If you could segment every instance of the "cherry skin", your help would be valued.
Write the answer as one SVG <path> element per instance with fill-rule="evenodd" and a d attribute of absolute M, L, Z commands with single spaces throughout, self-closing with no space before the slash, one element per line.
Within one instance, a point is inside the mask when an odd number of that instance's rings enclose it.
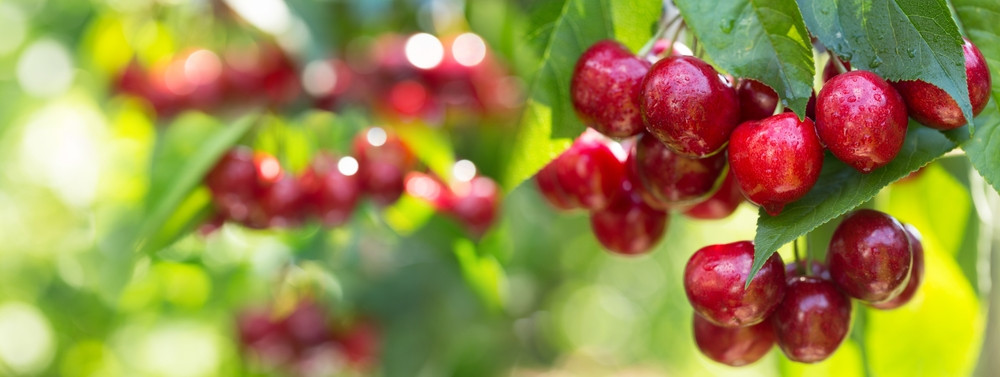
<path fill-rule="evenodd" d="M 214 203 L 218 213 L 229 219 L 240 222 L 248 221 L 252 213 L 258 210 L 258 197 L 262 194 L 282 176 L 283 172 L 277 159 L 265 153 L 257 153 L 246 147 L 237 147 L 227 152 L 206 175 L 205 183 L 212 194 Z"/>
<path fill-rule="evenodd" d="M 627 147 L 628 153 L 625 162 L 625 179 L 629 182 L 632 191 L 639 195 L 649 206 L 655 209 L 663 211 L 667 211 L 671 209 L 671 205 L 661 200 L 648 189 L 642 178 L 638 164 L 638 142 L 640 138 L 656 139 L 644 133 L 642 133 L 635 138 L 623 141 L 623 147 Z"/>
<path fill-rule="evenodd" d="M 772 116 L 779 101 L 778 94 L 770 87 L 759 81 L 751 79 L 740 79 L 735 87 L 739 98 L 740 114 L 741 121 L 755 120 L 759 120 Z"/>
<path fill-rule="evenodd" d="M 579 203 L 575 202 L 567 193 L 558 179 L 556 171 L 560 156 L 541 169 L 536 175 L 535 181 L 538 187 L 539 191 L 550 205 L 558 210 L 566 211 L 574 209 L 579 207 Z"/>
<path fill-rule="evenodd" d="M 325 309 L 315 302 L 308 300 L 303 300 L 297 304 L 295 308 L 283 321 L 289 336 L 295 343 L 298 349 L 303 349 L 320 344 L 331 338 L 332 330 L 329 326 L 328 315 Z"/>
<path fill-rule="evenodd" d="M 797 262 L 793 261 L 785 264 L 785 271 L 787 280 L 789 281 L 801 276 L 811 276 L 820 278 L 824 280 L 831 280 L 828 268 L 825 263 L 817 261 L 801 261 Z"/>
<path fill-rule="evenodd" d="M 715 325 L 696 314 L 693 318 L 693 331 L 696 344 L 701 352 L 710 359 L 723 364 L 736 367 L 750 364 L 762 358 L 773 346 L 775 342 L 775 336 L 771 321 L 766 321 L 746 327 L 732 328 L 723 327 Z"/>
<path fill-rule="evenodd" d="M 934 85 L 920 80 L 908 80 L 898 82 L 893 84 L 905 100 L 909 110 L 909 115 L 922 124 L 929 127 L 941 130 L 948 130 L 960 127 L 967 123 L 957 103 L 948 93 Z M 968 88 L 974 116 L 980 114 L 985 108 L 989 99 L 992 82 L 989 68 L 985 59 L 978 48 L 964 37 L 963 50 L 965 62 Z"/>
<path fill-rule="evenodd" d="M 802 197 L 813 187 L 818 178 L 823 162 L 823 149 L 816 134 L 812 121 L 807 118 L 801 122 L 794 113 L 782 113 L 760 121 L 752 121 L 741 124 L 733 133 L 728 150 L 728 157 L 731 169 L 740 188 L 748 200 L 764 207 L 767 213 L 774 216 L 780 213 L 786 204 Z"/>
<path fill-rule="evenodd" d="M 877 303 L 889 300 L 898 295 L 906 287 L 911 271 L 913 257 L 906 230 L 896 219 L 882 212 L 862 208 L 850 214 L 839 224 L 833 234 L 827 255 L 827 260 L 832 280 L 839 288 L 852 297 L 871 303 Z"/>
<path fill-rule="evenodd" d="M 737 95 L 724 78 L 713 68 L 702 60 L 692 56 L 674 56 L 661 60 L 653 65 L 643 81 L 640 104 L 647 130 L 680 155 L 697 158 L 709 156 L 723 149 L 732 131 L 738 124 L 740 115 Z"/>
<path fill-rule="evenodd" d="M 378 127 L 373 127 L 359 133 L 355 138 L 353 144 L 353 150 L 359 165 L 358 173 L 366 192 L 376 204 L 384 206 L 394 203 L 402 194 L 404 190 L 404 175 L 415 167 L 416 160 L 410 149 L 398 136 Z"/>
<path fill-rule="evenodd" d="M 321 154 L 316 156 L 310 165 L 302 175 L 300 179 L 303 193 L 303 199 L 309 212 L 323 223 L 326 227 L 334 227 L 342 225 L 348 221 L 361 197 L 362 191 L 362 185 L 356 171 L 342 171 L 338 166 L 339 160 L 328 154 Z"/>
<path fill-rule="evenodd" d="M 789 280 L 784 298 L 771 318 L 778 345 L 790 360 L 805 363 L 815 363 L 826 359 L 839 347 L 849 332 L 851 324 L 851 300 L 843 293 L 839 291 L 833 283 L 816 277 L 799 277 Z"/>
<path fill-rule="evenodd" d="M 848 72 L 851 70 L 851 66 L 850 62 L 841 60 L 835 57 L 831 57 L 826 63 L 822 72 L 822 79 L 824 83 L 829 82 L 833 78 L 841 74 L 836 64 L 834 59 L 840 60 L 844 67 L 846 71 L 844 72 Z"/>
<path fill-rule="evenodd" d="M 725 327 L 744 327 L 762 322 L 770 315 L 781 301 L 785 288 L 785 274 L 784 265 L 779 254 L 773 254 L 764 264 L 750 284 L 748 288 L 744 289 L 753 261 L 754 247 L 751 241 L 743 241 L 733 243 L 707 246 L 694 253 L 687 263 L 684 276 L 684 285 L 687 296 L 695 312 L 714 324 Z"/>
<path fill-rule="evenodd" d="M 884 80 L 876 74 L 866 71 L 852 71 L 834 77 L 821 90 L 817 100 L 816 127 L 820 138 L 829 150 L 839 159 L 862 173 L 868 173 L 891 162 L 901 149 L 905 138 L 907 126 L 907 110 L 901 96 Z"/>
<path fill-rule="evenodd" d="M 718 190 L 705 200 L 684 211 L 685 215 L 691 218 L 703 220 L 715 220 L 727 218 L 732 214 L 745 199 L 735 179 L 731 169 L 730 169 Z"/>
<path fill-rule="evenodd" d="M 303 191 L 298 180 L 292 177 L 285 176 L 266 189 L 256 198 L 258 204 L 250 211 L 250 217 L 243 224 L 250 227 L 260 229 L 271 227 L 276 228 L 288 228 L 300 225 L 304 221 L 305 211 L 303 204 Z"/>
<path fill-rule="evenodd" d="M 638 100 L 642 81 L 650 67 L 650 63 L 636 56 L 620 43 L 610 40 L 604 40 L 596 43 L 583 53 L 576 64 L 572 78 L 570 91 L 573 105 L 579 117 L 584 124 L 610 137 L 627 137 L 639 133 L 644 127 L 639 109 Z"/>
<path fill-rule="evenodd" d="M 450 205 L 449 212 L 459 220 L 473 236 L 480 237 L 494 224 L 497 217 L 500 199 L 500 190 L 498 186 L 492 179 L 482 176 L 477 176 L 468 182 L 458 182 L 452 185 L 454 196 Z"/>
<path fill-rule="evenodd" d="M 284 364 L 294 357 L 294 342 L 290 339 L 284 322 L 275 320 L 266 311 L 250 310 L 240 314 L 237 319 L 237 330 L 242 348 L 265 364 L 272 366 Z"/>
<path fill-rule="evenodd" d="M 904 224 L 913 255 L 913 263 L 910 277 L 906 286 L 903 291 L 896 296 L 884 302 L 871 304 L 873 307 L 884 310 L 888 310 L 897 308 L 907 303 L 912 299 L 923 280 L 924 272 L 924 252 L 921 241 L 922 237 L 916 228 L 909 224 Z"/>
<path fill-rule="evenodd" d="M 607 208 L 592 212 L 590 218 L 592 231 L 598 240 L 607 250 L 624 255 L 635 255 L 645 253 L 654 247 L 665 234 L 669 219 L 666 212 L 652 207 L 644 201 L 640 194 L 633 189 L 632 182 L 622 182 L 623 190 Z"/>
<path fill-rule="evenodd" d="M 658 200 L 671 206 L 684 205 L 692 205 L 708 197 L 724 172 L 726 160 L 724 154 L 719 154 L 700 159 L 689 158 L 679 155 L 651 135 L 645 134 L 637 140 L 636 148 L 635 169 L 644 188 Z"/>
<path fill-rule="evenodd" d="M 557 160 L 556 171 L 557 179 L 574 202 L 579 203 L 581 207 L 591 210 L 597 210 L 607 207 L 613 200 L 615 195 L 620 191 L 620 187 L 624 178 L 624 164 L 611 149 L 611 142 L 591 133 L 585 133 Z"/>

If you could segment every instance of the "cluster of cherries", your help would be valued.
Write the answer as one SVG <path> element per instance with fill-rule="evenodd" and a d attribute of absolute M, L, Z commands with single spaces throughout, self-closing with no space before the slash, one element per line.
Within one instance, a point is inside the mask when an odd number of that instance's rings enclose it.
<path fill-rule="evenodd" d="M 437 182 L 432 175 L 414 172 L 417 166 L 416 158 L 408 146 L 397 136 L 377 126 L 360 132 L 353 141 L 353 156 L 336 157 L 326 153 L 318 154 L 299 176 L 288 175 L 274 156 L 244 147 L 238 147 L 227 152 L 205 177 L 205 183 L 212 194 L 217 216 L 211 224 L 216 227 L 225 221 L 233 221 L 254 229 L 297 227 L 311 217 L 328 227 L 340 226 L 348 221 L 363 194 L 380 206 L 392 205 L 406 191 L 420 198 L 427 198 L 426 180 Z M 481 235 L 495 222 L 499 200 L 499 189 L 490 178 L 474 175 L 474 165 L 472 175 L 446 188 L 442 185 L 434 200 L 435 208 L 458 219 L 474 235 Z"/>
<path fill-rule="evenodd" d="M 779 254 L 771 255 L 749 285 L 745 285 L 753 263 L 754 245 L 749 241 L 707 246 L 694 253 L 686 265 L 684 279 L 685 292 L 695 312 L 693 323 L 695 341 L 702 353 L 717 362 L 733 366 L 745 365 L 761 359 L 776 342 L 790 360 L 806 363 L 815 363 L 826 359 L 838 348 L 848 334 L 851 325 L 852 297 L 876 309 L 894 309 L 910 301 L 921 283 L 924 271 L 924 253 L 919 232 L 912 226 L 902 224 L 887 214 L 873 210 L 862 209 L 849 214 L 836 229 L 829 245 L 826 262 L 795 262 L 784 265 Z"/>
<path fill-rule="evenodd" d="M 780 99 L 773 89 L 753 79 L 740 79 L 734 87 L 710 65 L 693 55 L 683 45 L 660 41 L 648 56 L 636 56 L 620 43 L 604 39 L 590 47 L 578 60 L 571 81 L 570 95 L 577 114 L 584 124 L 611 138 L 626 139 L 624 144 L 633 144 L 627 158 L 616 163 L 615 155 L 585 136 L 539 173 L 538 182 L 549 201 L 559 208 L 580 207 L 595 211 L 592 219 L 599 240 L 611 249 L 626 253 L 641 252 L 646 240 L 661 237 L 665 225 L 663 209 L 687 210 L 707 198 L 725 203 L 708 217 L 720 216 L 741 200 L 737 192 L 772 215 L 778 215 L 786 204 L 799 199 L 813 187 L 821 172 L 825 148 L 843 162 L 866 174 L 891 162 L 900 151 L 906 135 L 908 114 L 927 126 L 944 130 L 959 127 L 967 123 L 955 101 L 944 90 L 920 80 L 889 83 L 870 71 L 847 71 L 851 65 L 833 56 L 824 70 L 825 86 L 810 102 L 803 120 L 788 111 L 775 115 Z M 984 57 L 969 40 L 963 44 L 969 93 L 974 115 L 980 113 L 988 102 L 991 81 Z M 625 234 L 621 229 L 652 230 L 646 237 L 610 240 L 603 228 L 614 228 L 614 233 Z M 618 215 L 597 215 L 611 210 Z"/>
<path fill-rule="evenodd" d="M 249 356 L 259 365 L 268 369 L 280 369 L 291 375 L 307 377 L 332 375 L 345 370 L 367 371 L 373 367 L 378 357 L 379 335 L 376 327 L 369 321 L 355 321 L 348 324 L 335 323 L 325 308 L 311 300 L 301 300 L 286 316 L 276 316 L 273 309 L 252 309 L 244 311 L 237 319 L 237 329 L 242 351 Z"/>

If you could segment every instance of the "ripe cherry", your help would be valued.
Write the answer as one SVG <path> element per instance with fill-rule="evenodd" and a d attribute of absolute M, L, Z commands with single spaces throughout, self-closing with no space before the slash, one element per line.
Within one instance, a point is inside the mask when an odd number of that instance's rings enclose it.
<path fill-rule="evenodd" d="M 649 206 L 635 189 L 632 182 L 627 181 L 623 184 L 623 191 L 617 195 L 611 205 L 606 208 L 592 212 L 590 217 L 592 230 L 599 242 L 607 249 L 618 254 L 633 255 L 645 253 L 655 246 L 664 235 L 669 220 L 667 213 Z"/>
<path fill-rule="evenodd" d="M 676 152 L 684 156 L 699 158 L 717 153 L 725 146 L 733 129 L 737 126 L 740 117 L 737 95 L 724 78 L 713 68 L 702 60 L 692 56 L 675 56 L 661 60 L 652 66 L 643 82 L 640 100 L 640 105 L 647 130 Z"/>
<path fill-rule="evenodd" d="M 827 255 L 827 261 L 832 279 L 840 289 L 852 297 L 871 303 L 877 303 L 891 299 L 900 293 L 906 287 L 911 271 L 913 257 L 906 230 L 896 219 L 882 212 L 862 208 L 850 214 L 840 223 L 833 234 Z"/>
<path fill-rule="evenodd" d="M 839 60 L 842 64 L 845 70 L 845 72 L 849 72 L 851 69 L 851 65 L 849 61 L 840 60 L 839 58 L 835 57 L 831 57 L 826 63 L 822 72 L 822 79 L 824 83 L 829 82 L 833 78 L 840 74 L 841 74 L 840 69 L 837 65 L 835 59 Z"/>
<path fill-rule="evenodd" d="M 798 262 L 793 261 L 786 264 L 785 269 L 786 277 L 788 281 L 801 276 L 811 276 L 820 278 L 824 280 L 831 280 L 829 270 L 825 263 L 817 261 L 807 261 L 803 260 Z"/>
<path fill-rule="evenodd" d="M 291 339 L 295 341 L 299 348 L 304 348 L 317 345 L 328 340 L 331 335 L 331 331 L 326 310 L 318 304 L 312 301 L 304 300 L 299 302 L 295 308 L 284 320 L 284 324 Z"/>
<path fill-rule="evenodd" d="M 735 179 L 731 169 L 730 169 L 718 190 L 708 198 L 688 209 L 683 213 L 690 218 L 705 220 L 715 220 L 727 218 L 732 214 L 745 199 Z"/>
<path fill-rule="evenodd" d="M 727 244 L 706 246 L 693 254 L 685 268 L 684 283 L 686 294 L 695 312 L 716 325 L 727 327 L 743 327 L 760 323 L 772 313 L 784 295 L 785 285 L 784 265 L 779 254 L 775 253 L 766 261 L 748 287 L 744 288 L 752 266 L 754 254 L 753 242 L 743 241 Z"/>
<path fill-rule="evenodd" d="M 570 197 L 584 208 L 591 210 L 597 210 L 607 207 L 613 200 L 615 195 L 619 192 L 624 176 L 624 164 L 612 150 L 612 142 L 594 133 L 584 133 L 562 156 L 557 159 L 556 172 L 557 179 Z"/>
<path fill-rule="evenodd" d="M 261 229 L 270 227 L 277 228 L 286 228 L 298 226 L 303 222 L 305 213 L 303 205 L 303 193 L 299 181 L 292 177 L 286 175 L 262 191 L 256 199 L 257 205 L 251 209 L 249 218 L 243 223 L 249 227 Z"/>
<path fill-rule="evenodd" d="M 357 174 L 357 161 L 351 157 L 345 157 L 338 159 L 328 154 L 321 154 L 316 156 L 310 165 L 302 175 L 300 179 L 303 193 L 303 199 L 308 210 L 326 226 L 335 227 L 346 223 L 352 214 L 361 196 L 361 183 Z"/>
<path fill-rule="evenodd" d="M 622 146 L 628 149 L 628 154 L 624 163 L 625 174 L 625 178 L 631 186 L 631 190 L 641 197 L 649 206 L 657 210 L 666 211 L 670 210 L 671 205 L 661 200 L 649 190 L 643 182 L 638 164 L 638 142 L 640 138 L 656 139 L 644 133 L 642 133 L 635 138 L 626 140 L 622 142 Z"/>
<path fill-rule="evenodd" d="M 397 136 L 379 127 L 373 127 L 359 133 L 355 138 L 353 144 L 354 154 L 357 159 L 359 167 L 358 174 L 364 186 L 366 192 L 376 204 L 384 206 L 394 203 L 404 191 L 404 175 L 415 167 L 416 159 L 408 146 Z"/>
<path fill-rule="evenodd" d="M 736 86 L 736 91 L 739 98 L 740 114 L 741 121 L 756 120 L 760 120 L 769 117 L 773 115 L 779 100 L 778 94 L 770 87 L 759 81 L 751 79 L 740 79 Z"/>
<path fill-rule="evenodd" d="M 211 192 L 217 211 L 222 215 L 229 219 L 240 222 L 247 221 L 257 206 L 257 197 L 278 180 L 283 174 L 279 162 L 272 156 L 262 153 L 257 153 L 246 147 L 237 147 L 224 154 L 216 164 L 207 174 L 204 182 Z"/>
<path fill-rule="evenodd" d="M 483 176 L 477 176 L 467 182 L 455 182 L 452 186 L 453 198 L 450 204 L 449 212 L 459 220 L 472 235 L 480 237 L 493 225 L 497 217 L 500 198 L 500 190 L 497 184 L 490 178 Z"/>
<path fill-rule="evenodd" d="M 768 214 L 774 216 L 779 214 L 787 203 L 797 200 L 803 196 L 813 187 L 819 176 L 823 161 L 823 150 L 810 119 L 806 118 L 801 122 L 794 113 L 782 113 L 760 121 L 752 121 L 741 124 L 733 133 L 728 150 L 730 167 L 741 189 L 749 200 L 764 207 Z"/>
<path fill-rule="evenodd" d="M 536 174 L 535 181 L 540 192 L 550 205 L 559 210 L 571 210 L 579 207 L 579 203 L 575 202 L 572 197 L 568 195 L 558 179 L 556 172 L 559 156 L 557 158 L 545 166 Z"/>
<path fill-rule="evenodd" d="M 891 162 L 901 149 L 905 138 L 907 125 L 907 111 L 901 96 L 884 80 L 876 74 L 866 71 L 852 71 L 834 77 L 821 89 L 817 102 L 816 127 L 820 138 L 829 150 L 839 159 L 863 173 L 868 173 Z"/>
<path fill-rule="evenodd" d="M 909 111 L 909 115 L 922 124 L 935 129 L 946 130 L 957 128 L 967 123 L 957 103 L 948 93 L 934 85 L 920 80 L 899 81 L 893 84 L 905 101 Z M 987 62 L 978 48 L 964 37 L 963 47 L 967 79 L 967 84 L 974 117 L 982 112 L 989 101 L 992 82 Z"/>
<path fill-rule="evenodd" d="M 904 224 L 913 255 L 913 263 L 909 279 L 907 284 L 903 291 L 893 298 L 889 299 L 888 301 L 872 304 L 873 307 L 884 310 L 895 309 L 907 303 L 912 299 L 923 280 L 924 272 L 924 252 L 921 240 L 921 236 L 917 229 L 909 224 Z"/>
<path fill-rule="evenodd" d="M 638 100 L 642 81 L 650 67 L 650 63 L 636 56 L 620 43 L 610 40 L 604 40 L 596 43 L 583 53 L 577 62 L 572 78 L 570 90 L 573 104 L 579 117 L 584 124 L 610 137 L 626 137 L 634 135 L 643 130 L 644 126 L 639 109 Z"/>
<path fill-rule="evenodd" d="M 656 199 L 671 206 L 684 205 L 692 205 L 706 198 L 719 181 L 725 167 L 726 161 L 724 154 L 719 154 L 700 159 L 684 157 L 673 151 L 652 135 L 644 134 L 637 140 L 636 149 L 635 168 L 641 181 L 635 184 L 640 184 Z"/>
<path fill-rule="evenodd" d="M 790 360 L 805 363 L 815 363 L 826 359 L 839 347 L 850 330 L 851 320 L 851 301 L 830 282 L 816 277 L 799 277 L 789 280 L 784 298 L 771 318 L 778 345 Z"/>
<path fill-rule="evenodd" d="M 775 342 L 775 336 L 771 321 L 766 321 L 746 327 L 732 328 L 717 326 L 696 314 L 693 317 L 693 331 L 696 344 L 704 355 L 717 362 L 731 366 L 741 366 L 750 364 L 762 358 L 773 346 Z"/>

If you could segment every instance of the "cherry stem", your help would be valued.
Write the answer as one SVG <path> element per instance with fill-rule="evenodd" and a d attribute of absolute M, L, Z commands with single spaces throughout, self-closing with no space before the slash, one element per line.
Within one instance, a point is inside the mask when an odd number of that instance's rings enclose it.
<path fill-rule="evenodd" d="M 846 67 L 843 63 L 832 51 L 828 50 L 830 57 L 833 61 L 835 66 L 838 71 L 838 73 L 842 74 L 848 71 Z"/>
<path fill-rule="evenodd" d="M 677 21 L 683 18 L 678 14 L 670 19 L 666 22 L 660 25 L 659 29 L 657 31 L 647 43 L 638 51 L 637 56 L 644 56 L 648 54 L 652 49 L 655 45 L 657 41 L 663 37 L 673 24 L 674 25 Z M 671 45 L 672 48 L 672 42 Z"/>
<path fill-rule="evenodd" d="M 670 40 L 670 48 L 673 49 L 673 47 L 679 37 L 681 32 L 686 29 L 686 22 L 682 21 L 680 25 L 677 27 L 672 36 Z"/>
<path fill-rule="evenodd" d="M 772 115 L 777 115 L 783 113 L 785 108 L 784 102 L 779 100 L 776 104 L 775 109 Z"/>
<path fill-rule="evenodd" d="M 799 275 L 803 276 L 807 275 L 810 270 L 808 265 L 809 261 L 807 257 L 805 260 L 805 263 L 803 263 L 803 259 L 800 253 L 799 242 L 801 238 L 796 238 L 793 242 L 793 250 L 795 262 L 795 268 Z"/>

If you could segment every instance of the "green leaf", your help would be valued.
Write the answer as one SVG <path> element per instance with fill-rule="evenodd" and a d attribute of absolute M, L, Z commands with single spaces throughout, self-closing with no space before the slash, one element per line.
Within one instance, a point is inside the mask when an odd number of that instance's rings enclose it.
<path fill-rule="evenodd" d="M 580 134 L 584 128 L 576 116 L 569 97 L 570 80 L 576 61 L 581 54 L 594 43 L 602 39 L 613 38 L 623 43 L 634 51 L 641 47 L 652 35 L 661 12 L 662 2 L 657 0 L 642 0 L 622 2 L 614 2 L 610 0 L 564 0 L 542 2 L 532 15 L 531 23 L 538 28 L 528 36 L 528 40 L 539 41 L 543 51 L 540 66 L 534 77 L 520 124 L 519 134 L 515 142 L 512 160 L 503 183 L 508 191 L 531 176 L 549 161 L 568 147 L 572 139 Z"/>
<path fill-rule="evenodd" d="M 147 198 L 147 214 L 136 238 L 136 249 L 141 253 L 153 251 L 174 241 L 182 235 L 179 231 L 185 229 L 185 226 L 163 226 L 166 224 L 185 223 L 174 215 L 180 210 L 192 216 L 201 216 L 197 205 L 181 205 L 187 203 L 199 203 L 198 198 L 188 198 L 199 193 L 194 191 L 201 183 L 204 176 L 222 155 L 240 140 L 254 125 L 258 115 L 252 114 L 244 116 L 227 126 L 223 126 L 210 117 L 200 114 L 188 114 L 169 126 L 154 158 L 153 167 L 152 188 Z"/>
<path fill-rule="evenodd" d="M 884 187 L 916 170 L 955 148 L 956 144 L 935 130 L 920 126 L 915 122 L 911 122 L 904 145 L 895 159 L 887 165 L 868 174 L 863 174 L 843 163 L 828 153 L 824 160 L 822 172 L 815 186 L 801 199 L 785 206 L 781 214 L 777 216 L 769 216 L 762 208 L 759 214 L 755 239 L 755 256 L 751 276 L 755 275 L 767 259 L 781 246 L 849 211 L 872 198 Z"/>
<path fill-rule="evenodd" d="M 686 23 L 716 64 L 735 76 L 756 79 L 774 88 L 787 102 L 789 107 L 802 117 L 813 90 L 813 79 L 815 72 L 811 43 L 804 22 L 794 1 L 788 0 L 749 0 L 727 1 L 678 0 L 676 3 Z"/>
<path fill-rule="evenodd" d="M 996 190 L 1000 192 L 1000 162 L 997 158 L 997 153 L 1000 149 L 1000 112 L 997 108 L 995 99 L 991 102 L 980 115 L 973 120 L 977 128 L 971 136 L 963 127 L 944 133 L 955 142 L 960 144 L 974 167 L 984 179 L 988 183 Z"/>
<path fill-rule="evenodd" d="M 809 29 L 822 43 L 844 59 L 849 60 L 854 68 L 872 71 L 891 81 L 919 79 L 940 87 L 956 100 L 967 119 L 972 119 L 972 111 L 966 79 L 961 36 L 944 0 L 798 0 L 804 20 Z"/>

